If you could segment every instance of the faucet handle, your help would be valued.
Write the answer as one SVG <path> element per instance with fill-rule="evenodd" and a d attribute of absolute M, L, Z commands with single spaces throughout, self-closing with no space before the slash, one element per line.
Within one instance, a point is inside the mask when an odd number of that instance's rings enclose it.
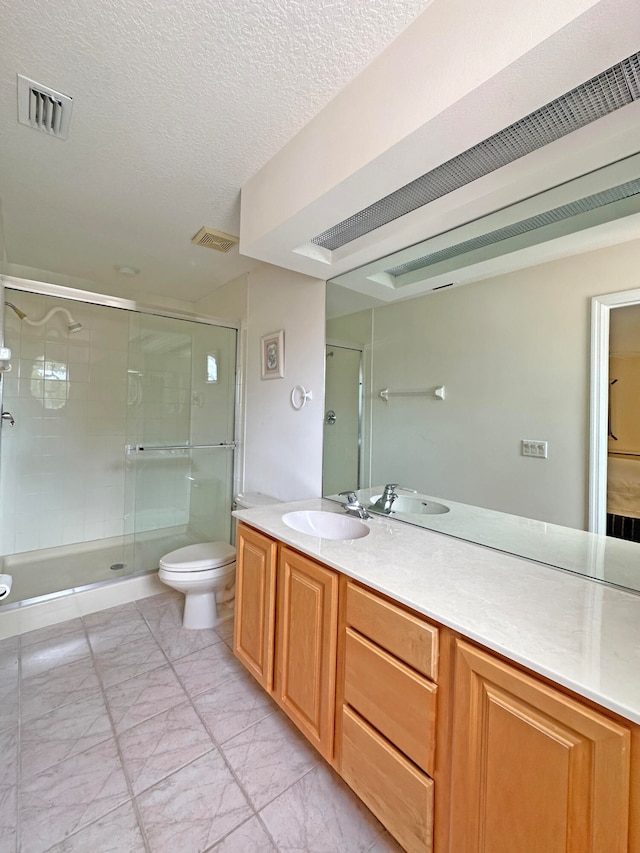
<path fill-rule="evenodd" d="M 359 499 L 355 491 L 345 491 L 338 494 L 346 497 L 345 510 L 348 513 L 356 513 L 360 518 L 365 519 L 370 518 L 370 515 Z"/>
<path fill-rule="evenodd" d="M 396 489 L 414 494 L 418 494 L 417 490 L 406 487 L 400 486 L 402 485 L 395 483 L 397 484 L 387 484 L 384 489 L 385 494 L 389 495 L 393 493 Z"/>

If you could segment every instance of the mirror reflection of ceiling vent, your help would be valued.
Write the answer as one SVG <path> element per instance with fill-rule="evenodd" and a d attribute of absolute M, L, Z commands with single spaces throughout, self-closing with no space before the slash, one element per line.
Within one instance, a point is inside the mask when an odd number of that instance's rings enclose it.
<path fill-rule="evenodd" d="M 60 139 L 67 140 L 73 104 L 72 98 L 18 74 L 17 78 L 18 92 L 18 121 L 23 124 L 47 133 Z"/>
<path fill-rule="evenodd" d="M 202 227 L 192 239 L 193 243 L 221 252 L 226 253 L 230 251 L 239 242 L 239 238 L 207 227 Z"/>
<path fill-rule="evenodd" d="M 599 74 L 537 110 L 369 206 L 312 238 L 311 242 L 329 251 L 333 251 L 370 232 L 556 140 L 620 108 L 640 99 L 640 51 Z"/>
<path fill-rule="evenodd" d="M 472 251 L 498 244 L 503 241 L 529 233 L 541 228 L 626 200 L 640 195 L 640 178 L 625 183 L 553 208 L 544 212 L 509 224 L 439 250 L 385 270 L 388 275 L 398 278 L 408 273 L 421 270 Z"/>

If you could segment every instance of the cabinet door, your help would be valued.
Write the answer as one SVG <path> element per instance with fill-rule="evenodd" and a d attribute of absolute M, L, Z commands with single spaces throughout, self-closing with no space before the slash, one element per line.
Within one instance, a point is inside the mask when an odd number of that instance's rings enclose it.
<path fill-rule="evenodd" d="M 266 690 L 273 691 L 275 629 L 275 608 L 277 555 L 277 542 L 245 525 L 239 525 L 237 539 L 236 587 L 234 637 L 234 652 L 238 658 Z"/>
<path fill-rule="evenodd" d="M 338 592 L 338 573 L 283 546 L 279 560 L 279 574 L 276 689 L 275 696 L 281 707 L 327 760 L 332 759 L 334 736 Z"/>
<path fill-rule="evenodd" d="M 618 853 L 627 852 L 627 823 L 629 796 L 629 731 L 598 712 L 500 660 L 464 642 L 457 641 L 453 738 L 451 849 L 457 853 Z"/>

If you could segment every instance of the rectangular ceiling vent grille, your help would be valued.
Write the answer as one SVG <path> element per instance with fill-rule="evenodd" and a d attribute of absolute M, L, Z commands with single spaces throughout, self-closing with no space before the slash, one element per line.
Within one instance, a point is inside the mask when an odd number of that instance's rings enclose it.
<path fill-rule="evenodd" d="M 390 222 L 486 175 L 620 108 L 640 99 L 640 53 L 636 53 L 626 59 L 483 141 L 313 238 L 311 242 L 332 251 Z"/>
<path fill-rule="evenodd" d="M 535 230 L 631 197 L 640 194 L 640 179 L 635 179 L 620 185 L 585 197 L 495 230 L 478 236 L 389 269 L 385 273 L 397 278 L 407 273 L 417 271 L 464 254 Z"/>
<path fill-rule="evenodd" d="M 18 122 L 66 141 L 68 137 L 73 102 L 72 98 L 40 84 L 21 75 L 17 75 L 18 83 Z"/>
<path fill-rule="evenodd" d="M 229 252 L 239 242 L 239 238 L 207 227 L 202 227 L 198 233 L 192 238 L 192 242 L 201 246 L 225 253 Z"/>

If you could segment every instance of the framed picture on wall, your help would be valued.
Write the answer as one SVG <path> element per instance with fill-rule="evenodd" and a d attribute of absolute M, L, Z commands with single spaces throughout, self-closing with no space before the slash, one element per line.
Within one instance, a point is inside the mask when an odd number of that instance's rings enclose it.
<path fill-rule="evenodd" d="M 261 378 L 266 379 L 280 378 L 284 377 L 284 331 L 280 330 L 261 337 L 261 363 L 262 367 Z"/>

